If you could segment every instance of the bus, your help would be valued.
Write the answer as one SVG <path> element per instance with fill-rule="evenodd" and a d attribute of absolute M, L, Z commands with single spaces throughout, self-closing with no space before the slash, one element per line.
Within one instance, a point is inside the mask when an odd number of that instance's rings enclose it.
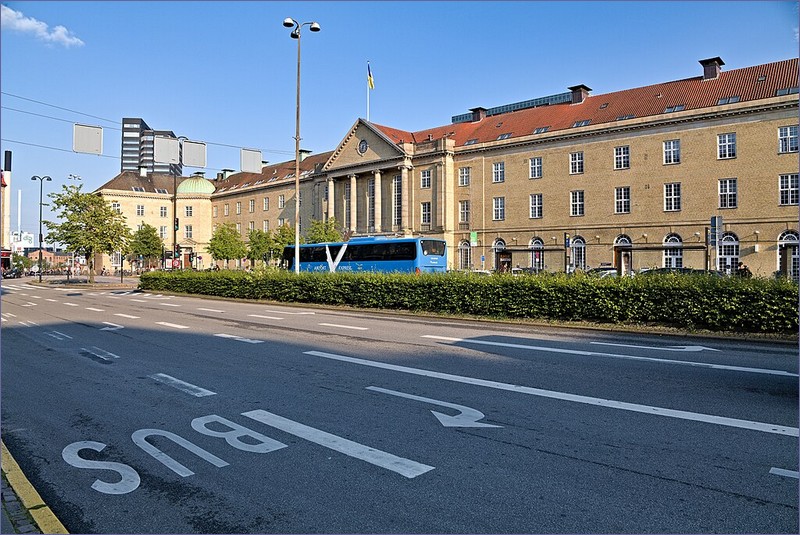
<path fill-rule="evenodd" d="M 446 242 L 438 239 L 421 238 L 358 237 L 345 242 L 306 244 L 300 245 L 300 271 L 333 272 L 401 272 L 410 273 L 447 272 L 447 251 Z M 281 265 L 288 270 L 294 270 L 295 251 L 294 245 L 284 247 Z"/>

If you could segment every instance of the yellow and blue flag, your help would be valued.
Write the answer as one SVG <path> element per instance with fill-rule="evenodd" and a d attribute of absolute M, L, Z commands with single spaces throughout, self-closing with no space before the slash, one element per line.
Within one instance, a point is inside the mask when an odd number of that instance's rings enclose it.
<path fill-rule="evenodd" d="M 374 89 L 374 80 L 371 71 L 370 66 L 368 61 L 368 73 L 367 80 L 369 89 Z"/>

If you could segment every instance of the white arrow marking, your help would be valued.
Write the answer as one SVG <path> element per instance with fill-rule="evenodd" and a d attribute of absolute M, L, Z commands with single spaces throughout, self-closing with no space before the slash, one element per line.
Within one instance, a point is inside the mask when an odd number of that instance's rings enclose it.
<path fill-rule="evenodd" d="M 668 347 L 664 346 L 660 347 L 644 346 L 624 344 L 599 342 L 590 342 L 590 344 L 611 346 L 632 348 L 654 350 L 688 352 L 713 351 L 718 352 L 720 350 L 703 346 L 676 346 Z"/>
<path fill-rule="evenodd" d="M 306 440 L 397 473 L 410 479 L 430 471 L 433 467 L 387 453 L 302 424 L 263 410 L 253 410 L 242 414 L 242 415 Z"/>
<path fill-rule="evenodd" d="M 692 412 L 579 395 L 511 384 L 408 367 L 317 351 L 309 351 L 302 354 L 310 355 L 362 365 L 467 384 L 520 393 L 536 396 L 634 412 L 708 423 L 725 426 L 796 437 L 800 436 L 800 429 L 776 424 L 751 421 Z"/>
<path fill-rule="evenodd" d="M 800 472 L 783 469 L 772 467 L 769 472 L 770 474 L 782 476 L 796 479 L 800 479 Z"/>
<path fill-rule="evenodd" d="M 486 416 L 481 412 L 475 409 L 461 405 L 451 403 L 382 388 L 378 387 L 370 386 L 365 389 L 384 393 L 395 396 L 411 399 L 458 410 L 460 414 L 453 416 L 430 410 L 443 426 L 448 427 L 497 428 L 501 426 L 477 422 Z"/>
<path fill-rule="evenodd" d="M 224 338 L 231 339 L 242 342 L 253 344 L 263 343 L 263 340 L 259 340 L 249 339 L 241 337 L 234 335 L 220 333 L 213 336 Z"/>
<path fill-rule="evenodd" d="M 109 322 L 101 322 L 104 324 L 109 326 L 110 327 L 105 327 L 100 330 L 105 331 L 113 331 L 125 328 L 121 325 L 116 324 Z"/>
<path fill-rule="evenodd" d="M 544 352 L 590 356 L 595 356 L 624 359 L 646 361 L 665 364 L 674 364 L 714 369 L 784 376 L 791 377 L 798 377 L 798 374 L 785 371 L 714 364 L 699 362 L 685 361 L 617 354 L 588 351 L 553 348 L 549 347 L 497 342 L 430 335 L 425 335 L 421 337 L 432 339 L 471 344 L 532 350 Z"/>

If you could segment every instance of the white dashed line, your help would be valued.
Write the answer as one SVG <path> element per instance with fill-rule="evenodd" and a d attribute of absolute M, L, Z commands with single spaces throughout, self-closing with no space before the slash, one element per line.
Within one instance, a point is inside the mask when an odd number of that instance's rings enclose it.
<path fill-rule="evenodd" d="M 91 307 L 87 307 L 86 310 L 88 310 L 98 312 L 104 312 L 104 310 L 102 309 L 93 308 Z"/>
<path fill-rule="evenodd" d="M 113 315 L 130 319 L 140 319 L 140 317 L 126 314 L 118 313 L 116 313 Z"/>
<path fill-rule="evenodd" d="M 800 479 L 800 474 L 798 471 L 794 471 L 783 469 L 772 467 L 769 472 L 770 474 L 782 476 L 796 479 Z"/>
<path fill-rule="evenodd" d="M 250 314 L 249 317 L 253 317 L 263 319 L 279 320 L 283 320 L 283 318 L 270 316 L 258 315 L 254 314 Z"/>
<path fill-rule="evenodd" d="M 317 325 L 324 326 L 333 327 L 346 329 L 357 330 L 368 330 L 368 328 L 364 327 L 351 326 L 345 325 L 326 323 L 320 323 Z"/>
<path fill-rule="evenodd" d="M 167 303 L 160 303 L 161 305 L 173 307 L 179 307 L 182 305 L 177 304 Z"/>
<path fill-rule="evenodd" d="M 168 375 L 159 373 L 148 376 L 157 381 L 168 385 L 196 397 L 201 397 L 213 395 L 217 393 L 180 380 Z"/>
<path fill-rule="evenodd" d="M 165 322 L 156 322 L 156 324 L 173 328 L 180 329 L 187 329 L 190 327 L 181 325 Z"/>
<path fill-rule="evenodd" d="M 205 308 L 199 308 L 196 310 L 205 311 L 219 313 L 224 313 L 224 310 Z"/>

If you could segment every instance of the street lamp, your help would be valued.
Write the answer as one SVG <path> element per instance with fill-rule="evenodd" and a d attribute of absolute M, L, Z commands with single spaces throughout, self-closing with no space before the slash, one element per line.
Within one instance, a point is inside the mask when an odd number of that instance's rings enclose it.
<path fill-rule="evenodd" d="M 290 37 L 297 40 L 297 68 L 296 101 L 295 172 L 295 250 L 294 269 L 295 273 L 299 273 L 299 221 L 300 199 L 300 182 L 299 177 L 300 173 L 299 169 L 300 165 L 300 77 L 301 55 L 301 27 L 308 25 L 311 32 L 319 32 L 321 28 L 317 22 L 306 22 L 301 24 L 291 18 L 286 18 L 283 22 L 283 26 L 289 28 L 294 27 L 293 31 L 290 33 Z"/>
<path fill-rule="evenodd" d="M 43 195 L 43 182 L 52 180 L 50 176 L 34 176 L 30 179 L 40 181 L 40 191 L 39 214 L 39 255 L 38 262 L 39 282 L 42 282 L 43 261 L 42 254 L 42 241 L 43 236 L 42 231 L 42 217 Z"/>

